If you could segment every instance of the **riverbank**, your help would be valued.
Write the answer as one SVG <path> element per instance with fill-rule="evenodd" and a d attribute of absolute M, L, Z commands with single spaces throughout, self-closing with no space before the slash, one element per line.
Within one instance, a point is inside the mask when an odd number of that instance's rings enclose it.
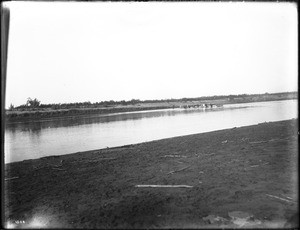
<path fill-rule="evenodd" d="M 68 118 L 77 118 L 82 116 L 103 115 L 107 114 L 129 112 L 150 110 L 165 109 L 180 108 L 198 105 L 201 104 L 213 104 L 217 106 L 221 106 L 227 104 L 234 104 L 269 101 L 292 100 L 298 98 L 297 93 L 293 92 L 288 93 L 262 94 L 255 95 L 229 96 L 220 97 L 220 96 L 211 97 L 211 99 L 205 99 L 205 97 L 201 99 L 180 99 L 171 101 L 145 102 L 125 105 L 119 104 L 103 106 L 99 105 L 90 105 L 89 107 L 81 108 L 77 107 L 71 108 L 60 108 L 59 105 L 57 109 L 47 108 L 30 108 L 16 109 L 11 111 L 7 110 L 5 114 L 6 123 L 25 122 L 37 121 L 53 119 Z"/>
<path fill-rule="evenodd" d="M 251 217 L 248 221 L 251 227 L 289 227 L 294 226 L 298 212 L 298 192 L 297 188 L 298 178 L 298 119 L 289 121 L 272 122 L 251 126 L 172 138 L 115 148 L 111 148 L 18 162 L 5 165 L 5 183 L 6 187 L 5 208 L 5 216 L 10 223 L 22 227 L 39 226 L 81 228 L 150 228 L 179 227 L 177 228 L 237 227 L 241 225 L 231 220 L 232 211 L 248 212 Z M 167 188 L 135 187 L 139 185 L 186 185 L 179 188 Z"/>
<path fill-rule="evenodd" d="M 86 108 L 64 109 L 40 109 L 29 111 L 6 111 L 6 124 L 10 124 L 18 122 L 31 122 L 47 120 L 52 120 L 64 118 L 78 118 L 88 116 L 99 115 L 103 115 L 117 113 L 131 112 L 140 111 L 176 108 L 169 105 L 164 105 L 140 106 L 113 106 L 102 108 Z"/>

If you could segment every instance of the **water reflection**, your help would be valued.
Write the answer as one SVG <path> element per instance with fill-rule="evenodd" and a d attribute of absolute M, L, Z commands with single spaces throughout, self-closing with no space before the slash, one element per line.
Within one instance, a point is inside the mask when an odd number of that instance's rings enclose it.
<path fill-rule="evenodd" d="M 175 116 L 181 114 L 181 115 L 194 114 L 206 112 L 217 112 L 223 110 L 228 110 L 239 109 L 243 108 L 250 107 L 251 106 L 229 107 L 208 109 L 173 109 L 159 110 L 132 112 L 114 114 L 93 116 L 79 117 L 58 118 L 50 120 L 39 121 L 31 122 L 18 122 L 6 124 L 6 131 L 10 131 L 13 133 L 21 131 L 22 132 L 29 132 L 38 134 L 42 129 L 63 127 L 67 127 L 84 125 L 96 123 L 104 123 L 120 121 L 133 120 L 138 120 L 140 119 L 151 118 L 169 116 Z"/>

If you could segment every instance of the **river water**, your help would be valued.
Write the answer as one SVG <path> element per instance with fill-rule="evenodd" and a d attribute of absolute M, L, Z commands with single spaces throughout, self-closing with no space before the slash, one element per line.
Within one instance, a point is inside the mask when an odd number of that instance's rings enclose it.
<path fill-rule="evenodd" d="M 32 122 L 24 122 L 6 125 L 5 130 L 5 163 L 38 158 L 53 155 L 59 155 L 77 152 L 144 142 L 154 140 L 192 134 L 212 131 L 235 127 L 252 125 L 264 122 L 286 120 L 298 117 L 297 110 L 297 100 L 278 101 L 226 105 L 222 108 L 210 109 L 174 109 L 132 112 L 107 115 L 102 115 L 76 118 L 58 119 L 46 121 Z"/>

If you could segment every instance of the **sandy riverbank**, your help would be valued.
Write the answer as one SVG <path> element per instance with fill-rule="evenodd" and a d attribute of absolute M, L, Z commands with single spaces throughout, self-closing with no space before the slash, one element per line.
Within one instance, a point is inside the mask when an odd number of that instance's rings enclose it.
<path fill-rule="evenodd" d="M 254 227 L 274 227 L 293 226 L 298 215 L 298 193 L 297 189 L 298 177 L 298 120 L 265 123 L 257 125 L 166 139 L 133 145 L 50 157 L 7 164 L 5 168 L 5 216 L 9 223 L 21 227 L 39 226 L 50 227 L 93 228 L 153 228 L 176 227 L 181 228 L 234 227 L 238 227 L 232 220 L 228 212 L 237 211 L 247 212 L 253 216 L 250 220 Z M 135 185 L 188 185 L 192 188 L 140 188 Z M 219 221 L 204 217 L 215 215 Z"/>

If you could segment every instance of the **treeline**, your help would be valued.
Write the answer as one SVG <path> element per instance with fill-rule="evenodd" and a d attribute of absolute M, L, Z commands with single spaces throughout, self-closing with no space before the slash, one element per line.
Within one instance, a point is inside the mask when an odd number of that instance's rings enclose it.
<path fill-rule="evenodd" d="M 15 107 L 12 104 L 8 110 L 23 110 L 34 109 L 32 110 L 39 109 L 64 109 L 87 108 L 100 108 L 121 105 L 125 106 L 132 105 L 147 103 L 180 102 L 194 101 L 217 100 L 224 100 L 233 101 L 238 98 L 242 99 L 246 99 L 250 97 L 256 97 L 269 98 L 275 96 L 278 98 L 283 98 L 288 96 L 293 98 L 297 98 L 298 92 L 284 92 L 282 93 L 276 93 L 268 94 L 270 93 L 260 94 L 245 94 L 229 95 L 207 96 L 188 98 L 172 99 L 148 100 L 144 100 L 134 99 L 126 101 L 125 100 L 117 101 L 111 100 L 107 101 L 103 101 L 92 103 L 89 101 L 85 102 L 67 103 L 62 103 L 42 104 L 39 100 L 35 99 L 28 98 L 26 104 Z"/>
<path fill-rule="evenodd" d="M 133 99 L 129 101 L 121 100 L 123 101 L 114 101 L 112 100 L 108 101 L 104 101 L 93 103 L 89 101 L 85 102 L 67 103 L 57 103 L 45 104 L 39 103 L 39 102 L 36 98 L 34 99 L 28 98 L 27 103 L 19 106 L 15 107 L 12 105 L 10 105 L 10 110 L 14 110 L 27 109 L 33 108 L 44 109 L 48 108 L 55 109 L 64 109 L 85 108 L 93 108 L 106 107 L 118 105 L 134 105 L 139 103 L 143 102 L 137 99 Z M 34 102 L 32 104 L 31 100 L 32 101 Z"/>

